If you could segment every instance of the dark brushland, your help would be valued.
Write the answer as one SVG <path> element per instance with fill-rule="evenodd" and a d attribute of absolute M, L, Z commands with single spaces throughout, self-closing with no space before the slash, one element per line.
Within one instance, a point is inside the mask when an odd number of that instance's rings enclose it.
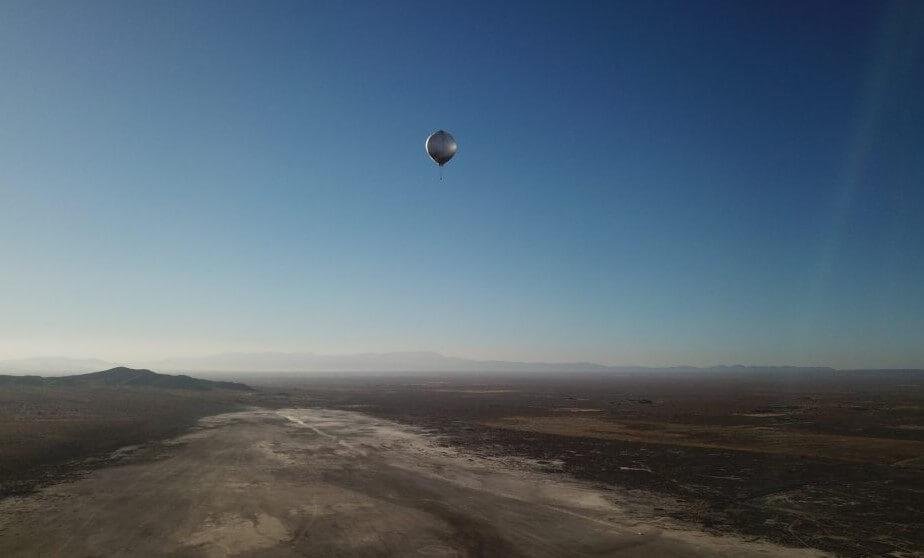
<path fill-rule="evenodd" d="M 80 460 L 99 456 L 121 447 L 180 434 L 202 417 L 241 408 L 254 390 L 241 383 L 203 380 L 182 375 L 159 374 L 151 371 L 120 367 L 94 373 L 60 377 L 0 375 L 0 496 L 28 492 L 41 485 L 65 477 L 85 466 Z"/>
<path fill-rule="evenodd" d="M 821 369 L 727 367 L 714 369 L 628 373 L 439 375 L 292 378 L 276 389 L 266 388 L 260 396 L 265 405 L 314 406 L 357 411 L 432 429 L 450 444 L 482 456 L 495 458 L 516 455 L 536 460 L 549 470 L 611 487 L 633 488 L 678 499 L 680 507 L 672 511 L 651 508 L 652 518 L 664 513 L 712 532 L 738 533 L 791 546 L 818 548 L 846 556 L 920 556 L 924 551 L 924 370 L 878 370 L 844 371 Z"/>

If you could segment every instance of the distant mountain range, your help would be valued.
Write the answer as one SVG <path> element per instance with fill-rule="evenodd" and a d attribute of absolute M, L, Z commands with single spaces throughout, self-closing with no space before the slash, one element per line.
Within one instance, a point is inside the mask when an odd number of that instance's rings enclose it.
<path fill-rule="evenodd" d="M 240 383 L 199 379 L 184 375 L 173 375 L 161 374 L 145 369 L 134 369 L 123 367 L 117 367 L 108 370 L 85 374 L 54 377 L 45 377 L 34 375 L 17 376 L 9 375 L 0 375 L 0 385 L 21 385 L 52 386 L 59 387 L 63 386 L 112 387 L 122 386 L 127 387 L 148 387 L 168 389 L 199 390 L 224 389 L 242 391 L 248 391 L 252 389 L 247 385 Z"/>
<path fill-rule="evenodd" d="M 326 355 L 307 353 L 262 352 L 258 353 L 225 353 L 204 357 L 167 360 L 153 363 L 158 369 L 173 370 L 226 371 L 237 372 L 427 372 L 478 372 L 559 371 L 596 372 L 614 370 L 610 367 L 586 362 L 566 363 L 483 361 L 451 357 L 432 352 L 403 352 Z"/>
<path fill-rule="evenodd" d="M 226 372 L 577 372 L 581 373 L 622 372 L 704 370 L 696 367 L 684 366 L 665 368 L 655 368 L 635 366 L 610 366 L 587 362 L 568 362 L 562 363 L 479 360 L 450 357 L 434 352 L 401 352 L 328 355 L 308 353 L 262 352 L 258 353 L 225 353 L 203 357 L 164 360 L 150 364 L 153 368 L 167 370 Z M 814 368 L 767 366 L 749 367 L 737 365 L 708 368 L 718 370 L 749 370 L 760 371 L 786 369 L 813 370 L 834 370 L 830 368 Z"/>
<path fill-rule="evenodd" d="M 201 357 L 177 358 L 148 362 L 134 363 L 153 369 L 180 372 L 443 372 L 626 372 L 704 370 L 728 371 L 835 370 L 823 367 L 747 366 L 740 365 L 703 368 L 688 366 L 665 367 L 609 366 L 586 362 L 570 362 L 562 363 L 479 360 L 450 357 L 434 352 L 401 352 L 328 355 L 308 353 L 262 352 L 256 353 L 230 352 Z M 0 372 L 24 374 L 70 374 L 112 368 L 115 364 L 95 359 L 69 359 L 65 357 L 51 357 L 0 362 Z"/>

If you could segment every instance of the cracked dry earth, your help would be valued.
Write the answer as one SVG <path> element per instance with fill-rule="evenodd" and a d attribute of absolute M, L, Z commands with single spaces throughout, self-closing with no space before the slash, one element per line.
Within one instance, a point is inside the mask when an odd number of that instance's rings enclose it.
<path fill-rule="evenodd" d="M 671 509 L 674 504 L 660 496 L 591 485 L 543 472 L 525 460 L 486 459 L 440 445 L 438 439 L 424 431 L 355 412 L 315 409 L 253 410 L 207 417 L 190 433 L 166 442 L 117 452 L 118 463 L 90 471 L 79 480 L 51 486 L 31 495 L 0 500 L 0 555 L 5 556 L 263 556 L 530 556 L 685 556 L 821 556 L 820 552 L 709 534 L 643 510 Z"/>

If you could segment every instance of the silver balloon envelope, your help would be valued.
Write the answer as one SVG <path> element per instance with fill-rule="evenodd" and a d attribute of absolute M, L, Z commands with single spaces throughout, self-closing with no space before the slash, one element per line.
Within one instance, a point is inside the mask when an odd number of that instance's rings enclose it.
<path fill-rule="evenodd" d="M 458 146 L 452 135 L 447 132 L 442 130 L 438 130 L 429 136 L 425 143 L 426 150 L 431 159 L 436 163 L 441 166 L 448 162 L 454 156 L 457 151 Z"/>

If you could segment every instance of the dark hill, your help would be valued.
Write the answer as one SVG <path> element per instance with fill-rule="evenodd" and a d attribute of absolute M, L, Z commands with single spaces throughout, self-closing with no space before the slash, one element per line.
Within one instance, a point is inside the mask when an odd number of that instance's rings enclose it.
<path fill-rule="evenodd" d="M 0 385 L 7 384 L 18 384 L 60 386 L 109 386 L 150 387 L 168 389 L 201 390 L 222 389 L 248 391 L 253 389 L 245 384 L 232 382 L 203 380 L 184 375 L 173 375 L 161 374 L 145 369 L 134 369 L 123 367 L 119 367 L 92 373 L 68 376 L 43 378 L 38 376 L 0 376 Z"/>
<path fill-rule="evenodd" d="M 4 375 L 0 375 L 0 385 L 41 385 L 45 382 L 43 377 L 32 375 L 20 376 Z"/>

